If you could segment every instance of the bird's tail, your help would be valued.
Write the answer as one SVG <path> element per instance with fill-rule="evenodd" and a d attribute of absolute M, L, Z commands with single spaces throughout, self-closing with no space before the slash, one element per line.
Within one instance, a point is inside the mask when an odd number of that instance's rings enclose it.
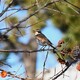
<path fill-rule="evenodd" d="M 54 49 L 55 49 L 57 48 L 52 45 L 49 45 Z"/>
<path fill-rule="evenodd" d="M 55 47 L 51 44 L 47 44 L 55 50 L 57 48 Z"/>
<path fill-rule="evenodd" d="M 53 52 L 56 53 L 57 50 L 58 49 L 51 44 L 48 44 L 51 45 L 49 46 L 53 48 Z"/>
<path fill-rule="evenodd" d="M 53 49 L 53 53 L 54 53 L 59 57 L 61 56 L 57 53 L 58 49 L 52 45 L 50 43 L 50 47 L 54 48 Z"/>

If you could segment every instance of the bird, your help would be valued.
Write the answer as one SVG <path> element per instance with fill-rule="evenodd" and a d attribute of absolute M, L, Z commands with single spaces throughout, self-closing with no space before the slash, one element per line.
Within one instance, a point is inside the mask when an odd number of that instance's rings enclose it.
<path fill-rule="evenodd" d="M 56 53 L 57 57 L 61 59 L 60 55 L 56 52 L 59 52 L 57 48 L 53 46 L 52 42 L 38 29 L 35 30 L 33 30 L 36 38 L 40 43 L 42 43 L 43 46 L 49 46 L 53 48 L 53 53 Z M 66 67 L 68 64 L 68 62 L 65 62 Z M 65 61 L 64 58 L 63 60 Z"/>
<path fill-rule="evenodd" d="M 56 49 L 48 38 L 38 29 L 37 29 L 33 31 L 35 32 L 34 33 L 37 40 L 44 46 L 49 46 L 53 48 L 55 50 Z"/>

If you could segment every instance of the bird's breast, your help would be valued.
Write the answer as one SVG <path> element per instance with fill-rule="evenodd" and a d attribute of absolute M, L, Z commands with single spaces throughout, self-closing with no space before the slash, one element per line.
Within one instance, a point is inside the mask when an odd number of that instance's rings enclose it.
<path fill-rule="evenodd" d="M 43 43 L 45 42 L 45 39 L 38 36 L 36 36 L 37 39 Z"/>

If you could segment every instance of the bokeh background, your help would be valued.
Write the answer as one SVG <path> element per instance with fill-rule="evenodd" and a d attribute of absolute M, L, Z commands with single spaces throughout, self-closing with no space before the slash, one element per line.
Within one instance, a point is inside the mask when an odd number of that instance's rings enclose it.
<path fill-rule="evenodd" d="M 36 42 L 33 30 L 40 29 L 44 35 L 46 35 L 48 39 L 52 42 L 54 46 L 57 46 L 59 40 L 64 39 L 65 42 L 69 42 L 68 43 L 65 47 L 66 48 L 72 48 L 76 46 L 76 45 L 80 45 L 80 8 L 80 0 L 67 0 L 69 1 L 63 0 L 13 0 L 13 4 L 10 7 L 0 18 L 0 33 L 3 34 L 6 32 L 7 32 L 6 35 L 8 36 L 8 40 L 1 40 L 0 43 L 0 49 L 5 50 L 10 50 L 14 49 L 21 50 L 35 50 L 40 49 L 41 46 Z M 32 78 L 36 75 L 34 74 L 38 75 L 43 70 L 43 66 L 46 55 L 47 52 L 43 52 L 31 53 L 30 54 L 26 52 L 15 52 L 17 53 L 11 52 L 0 52 L 0 60 L 5 63 L 10 65 L 12 68 L 9 67 L 9 66 L 1 64 L 0 67 L 2 69 L 10 72 L 16 75 L 20 75 L 22 77 L 27 77 Z M 49 53 L 46 64 L 46 69 L 53 71 L 54 72 L 46 75 L 50 77 L 54 73 L 55 67 L 59 72 L 59 66 L 61 70 L 61 67 L 59 63 L 56 58 L 56 57 L 53 53 L 49 52 Z M 66 74 L 68 77 L 65 76 L 65 78 L 62 77 L 58 80 L 65 80 L 70 79 L 75 80 L 79 80 L 80 78 L 79 76 L 80 72 L 77 71 L 75 66 L 77 65 L 75 63 Z M 8 5 L 11 1 L 12 0 L 0 0 L 0 12 L 2 12 Z M 13 27 L 13 25 L 17 24 L 17 23 L 26 18 L 37 11 L 38 10 L 39 10 L 38 13 L 35 14 L 28 19 L 24 20 L 26 21 L 21 22 L 18 29 L 16 28 L 15 28 L 8 32 L 6 31 L 9 29 Z M 14 78 L 10 77 L 3 78 L 0 77 L 0 80 L 5 80 L 9 79 L 9 80 L 14 80 Z M 47 5 L 49 6 L 43 7 L 47 4 L 52 2 L 53 1 L 55 2 L 52 4 Z M 45 74 L 45 80 L 47 80 L 48 79 Z M 69 72 L 72 72 L 72 74 L 69 75 Z M 17 79 L 15 77 L 15 80 L 19 80 Z M 73 74 L 75 72 L 77 73 Z M 19 29 L 19 32 L 18 30 Z M 74 75 L 74 78 L 73 76 Z"/>

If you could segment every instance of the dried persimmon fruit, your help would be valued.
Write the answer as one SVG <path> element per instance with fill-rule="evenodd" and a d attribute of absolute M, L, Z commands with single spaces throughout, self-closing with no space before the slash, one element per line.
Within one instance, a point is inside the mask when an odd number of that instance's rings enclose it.
<path fill-rule="evenodd" d="M 7 76 L 7 72 L 6 71 L 2 71 L 1 73 L 1 77 L 4 78 Z"/>
<path fill-rule="evenodd" d="M 77 70 L 80 71 L 80 62 L 79 62 L 76 67 Z"/>

